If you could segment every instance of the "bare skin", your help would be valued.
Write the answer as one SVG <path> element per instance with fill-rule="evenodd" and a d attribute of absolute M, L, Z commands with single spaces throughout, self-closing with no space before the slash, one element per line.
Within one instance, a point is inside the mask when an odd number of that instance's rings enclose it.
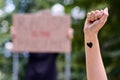
<path fill-rule="evenodd" d="M 98 38 L 97 36 L 99 31 L 103 26 L 106 23 L 108 15 L 108 8 L 103 9 L 105 10 L 98 10 L 89 12 L 87 15 L 86 21 L 84 27 L 84 32 L 85 44 L 86 60 L 87 77 L 87 80 L 107 80 L 107 77 L 105 69 L 103 64 L 101 55 L 100 51 Z"/>

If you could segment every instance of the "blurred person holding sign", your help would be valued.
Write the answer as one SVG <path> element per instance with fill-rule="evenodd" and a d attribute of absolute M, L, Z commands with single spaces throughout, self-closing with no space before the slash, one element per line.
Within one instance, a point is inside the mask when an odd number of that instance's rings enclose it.
<path fill-rule="evenodd" d="M 27 17 L 22 15 L 18 15 L 16 20 L 16 17 L 14 21 L 16 21 L 11 28 L 11 33 L 13 40 L 14 46 L 15 44 L 14 48 L 16 48 L 16 51 L 21 51 L 23 52 L 24 50 L 30 52 L 29 57 L 27 68 L 26 79 L 24 80 L 57 80 L 56 60 L 58 53 L 66 51 L 70 51 L 70 40 L 72 39 L 73 35 L 73 30 L 74 29 L 70 28 L 70 17 L 64 17 L 63 15 L 59 15 L 51 16 L 52 15 L 48 12 L 42 12 L 44 13 L 39 13 L 35 15 L 35 19 L 33 14 L 33 17 L 31 17 L 31 15 L 27 15 Z M 48 44 L 50 45 L 42 45 L 42 46 L 39 44 L 43 44 L 42 42 L 43 40 L 44 44 Z M 61 39 L 59 38 L 63 38 L 63 40 L 64 41 L 59 42 Z M 32 22 L 30 23 L 23 24 L 26 22 Z M 65 49 L 66 45 L 68 45 L 68 48 Z M 58 40 L 57 42 L 53 42 L 53 41 Z M 20 21 L 20 18 L 24 18 L 22 19 Z M 51 29 L 56 29 L 56 31 Z M 30 33 L 30 30 L 34 30 L 32 31 Z M 56 47 L 54 49 L 54 46 L 58 46 Z M 25 39 L 25 35 L 27 35 L 26 37 Z M 53 46 L 51 44 L 52 41 Z M 43 17 L 40 19 L 38 18 Z M 63 45 L 60 44 L 64 43 Z M 23 41 L 27 40 L 26 41 L 26 42 Z M 67 41 L 67 44 L 64 44 L 66 43 Z M 27 20 L 25 19 L 28 18 Z M 55 27 L 50 27 L 53 26 Z M 28 29 L 31 28 L 33 29 Z M 56 44 L 58 45 L 53 45 Z M 22 33 L 22 37 L 21 35 Z M 51 45 L 52 47 L 50 47 Z M 56 17 L 58 18 L 55 18 Z M 54 21 L 56 22 L 53 22 Z M 58 21 L 60 22 L 57 22 Z M 69 22 L 66 22 L 67 21 Z M 44 25 L 41 25 L 42 24 Z M 23 27 L 24 26 L 26 27 Z M 23 30 L 25 31 L 22 31 Z M 63 32 L 60 32 L 61 31 Z M 44 39 L 41 39 L 42 38 Z M 46 43 L 45 42 L 46 40 Z M 65 40 L 65 43 L 64 42 Z"/>
<path fill-rule="evenodd" d="M 27 76 L 26 80 L 56 80 L 56 74 L 57 76 L 56 67 L 56 58 L 58 54 L 58 52 L 30 52 L 29 57 L 27 72 L 27 74 L 26 72 Z M 68 39 L 72 39 L 73 35 L 73 30 L 71 28 L 68 30 L 68 34 L 66 36 Z M 17 38 L 16 33 L 13 26 L 11 28 L 11 33 L 13 37 L 13 39 Z"/>

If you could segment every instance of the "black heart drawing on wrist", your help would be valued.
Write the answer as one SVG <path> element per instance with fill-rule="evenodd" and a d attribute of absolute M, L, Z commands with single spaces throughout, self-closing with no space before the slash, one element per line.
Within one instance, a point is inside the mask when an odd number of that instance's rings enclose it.
<path fill-rule="evenodd" d="M 87 45 L 88 47 L 92 48 L 93 45 L 92 42 L 88 42 Z"/>

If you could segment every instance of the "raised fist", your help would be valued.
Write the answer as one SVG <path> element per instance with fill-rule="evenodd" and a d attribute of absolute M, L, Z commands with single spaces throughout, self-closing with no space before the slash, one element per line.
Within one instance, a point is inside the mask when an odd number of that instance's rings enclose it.
<path fill-rule="evenodd" d="M 103 26 L 107 20 L 108 14 L 108 8 L 103 9 L 105 10 L 98 10 L 92 11 L 87 14 L 87 16 L 84 26 L 84 33 L 87 34 L 97 34 L 99 31 Z"/>

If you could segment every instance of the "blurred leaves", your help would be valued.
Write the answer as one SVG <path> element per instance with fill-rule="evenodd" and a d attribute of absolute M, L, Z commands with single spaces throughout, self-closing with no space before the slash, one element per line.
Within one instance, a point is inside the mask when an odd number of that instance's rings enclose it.
<path fill-rule="evenodd" d="M 3 8 L 5 5 L 5 1 L 4 0 L 0 0 L 0 8 Z"/>

